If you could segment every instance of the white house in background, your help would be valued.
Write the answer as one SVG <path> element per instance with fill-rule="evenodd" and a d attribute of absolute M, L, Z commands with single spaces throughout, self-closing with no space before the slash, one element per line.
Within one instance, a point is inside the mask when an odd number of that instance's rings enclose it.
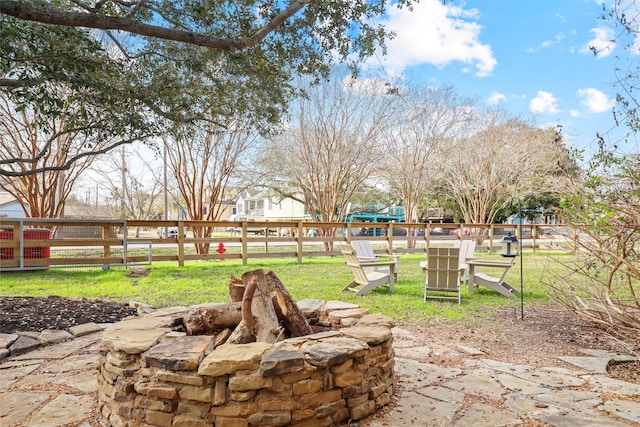
<path fill-rule="evenodd" d="M 26 217 L 21 205 L 20 204 L 17 199 L 16 199 L 7 192 L 0 192 L 0 218 L 24 218 Z"/>
<path fill-rule="evenodd" d="M 242 216 L 249 217 L 255 217 L 261 220 L 264 216 L 264 200 L 261 195 L 265 192 L 252 189 L 247 189 L 240 192 L 236 195 L 234 216 L 238 217 Z"/>
<path fill-rule="evenodd" d="M 309 220 L 311 216 L 306 213 L 304 204 L 298 201 L 288 198 L 283 199 L 271 197 L 264 198 L 265 207 L 264 212 L 265 219 L 270 220 Z"/>
<path fill-rule="evenodd" d="M 273 221 L 282 220 L 286 221 L 295 220 L 302 220 L 309 219 L 309 215 L 305 211 L 304 205 L 298 201 L 288 198 L 282 199 L 274 196 L 267 191 L 251 189 L 242 191 L 236 198 L 236 208 L 235 217 L 238 218 L 244 217 L 248 219 Z"/>

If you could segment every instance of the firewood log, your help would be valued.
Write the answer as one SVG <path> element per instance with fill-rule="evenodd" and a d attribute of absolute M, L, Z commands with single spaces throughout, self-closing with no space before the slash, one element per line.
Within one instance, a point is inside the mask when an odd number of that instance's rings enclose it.
<path fill-rule="evenodd" d="M 273 303 L 278 318 L 289 333 L 290 337 L 295 337 L 308 335 L 313 333 L 305 314 L 300 310 L 295 301 L 274 272 L 270 271 L 266 275 L 266 279 L 268 286 L 268 291 Z"/>
<path fill-rule="evenodd" d="M 183 320 L 186 330 L 189 335 L 198 335 L 213 334 L 226 328 L 234 328 L 242 321 L 242 304 L 240 302 L 231 304 L 214 304 L 207 306 L 195 308 L 189 311 Z"/>
<path fill-rule="evenodd" d="M 278 319 L 272 302 L 268 292 L 268 286 L 266 278 L 262 270 L 257 270 L 243 274 L 242 279 L 245 286 L 245 291 L 242 303 L 242 320 L 233 332 L 226 343 L 245 343 L 254 341 L 270 343 L 274 343 L 280 335 L 280 328 Z"/>

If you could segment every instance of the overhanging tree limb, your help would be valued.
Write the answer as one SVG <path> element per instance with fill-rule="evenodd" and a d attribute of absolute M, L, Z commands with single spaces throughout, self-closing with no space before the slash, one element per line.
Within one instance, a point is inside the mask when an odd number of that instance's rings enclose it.
<path fill-rule="evenodd" d="M 106 30 L 118 30 L 140 35 L 161 39 L 182 42 L 209 48 L 232 52 L 236 52 L 257 45 L 289 18 L 305 7 L 309 0 L 294 1 L 251 36 L 234 39 L 226 39 L 213 37 L 195 32 L 169 28 L 144 23 L 129 17 L 103 15 L 92 13 L 64 11 L 51 7 L 37 6 L 25 1 L 7 0 L 0 0 L 0 13 L 24 20 L 71 27 L 82 27 Z"/>
<path fill-rule="evenodd" d="M 22 87 L 27 85 L 28 84 L 24 81 L 19 80 L 15 79 L 0 78 L 0 87 L 11 88 L 17 88 Z"/>

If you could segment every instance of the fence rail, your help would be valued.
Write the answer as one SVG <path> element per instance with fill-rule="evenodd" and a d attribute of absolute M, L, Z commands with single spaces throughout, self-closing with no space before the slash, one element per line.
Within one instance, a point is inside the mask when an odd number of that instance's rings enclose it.
<path fill-rule="evenodd" d="M 157 261 L 175 261 L 182 267 L 187 261 L 225 259 L 241 259 L 244 265 L 249 259 L 295 257 L 299 263 L 308 256 L 333 256 L 339 254 L 339 243 L 357 240 L 370 240 L 379 252 L 394 253 L 422 252 L 428 245 L 449 244 L 456 240 L 474 239 L 490 252 L 499 250 L 496 245 L 505 234 L 512 233 L 518 237 L 524 250 L 535 250 L 546 247 L 575 251 L 576 230 L 565 226 L 545 225 L 522 225 L 522 236 L 518 236 L 518 225 L 508 224 L 375 223 L 325 223 L 294 221 L 132 221 L 85 220 L 12 219 L 2 218 L 0 222 L 0 271 L 5 271 L 77 266 L 101 266 L 147 264 Z"/>

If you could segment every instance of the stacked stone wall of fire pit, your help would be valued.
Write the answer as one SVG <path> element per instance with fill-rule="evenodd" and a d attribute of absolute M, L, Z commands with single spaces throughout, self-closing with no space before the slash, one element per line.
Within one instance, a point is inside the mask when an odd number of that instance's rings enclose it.
<path fill-rule="evenodd" d="M 338 426 L 368 416 L 389 402 L 394 390 L 394 359 L 391 330 L 392 320 L 386 316 L 368 314 L 365 310 L 334 302 L 340 310 L 328 310 L 332 302 L 323 303 L 325 317 L 330 320 L 335 330 L 285 340 L 275 344 L 261 343 L 215 345 L 213 336 L 190 336 L 178 331 L 182 313 L 189 309 L 182 307 L 156 312 L 147 317 L 120 322 L 104 331 L 98 380 L 100 420 L 103 426 L 204 426 L 227 427 L 250 426 Z"/>

